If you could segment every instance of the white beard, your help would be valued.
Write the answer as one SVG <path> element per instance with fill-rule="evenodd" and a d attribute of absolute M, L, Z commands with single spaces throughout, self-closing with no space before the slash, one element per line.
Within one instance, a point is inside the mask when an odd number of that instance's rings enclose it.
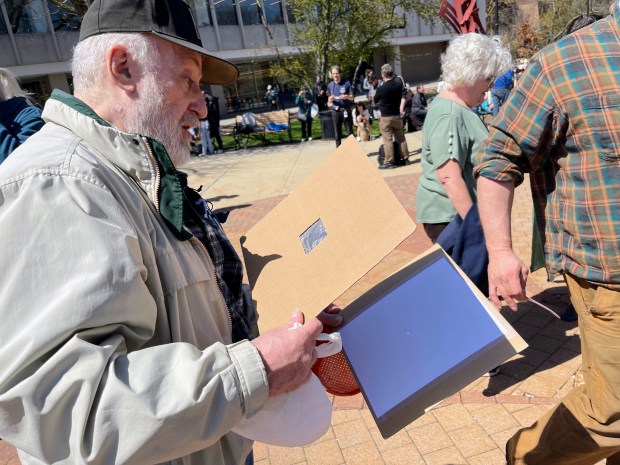
<path fill-rule="evenodd" d="M 163 86 L 157 82 L 155 75 L 145 76 L 143 91 L 134 104 L 126 109 L 123 124 L 128 133 L 136 133 L 156 139 L 164 145 L 173 164 L 178 168 L 190 159 L 190 145 L 184 133 L 183 125 L 194 127 L 199 126 L 199 121 L 196 115 L 189 113 L 185 114 L 179 122 L 167 106 L 163 106 Z"/>

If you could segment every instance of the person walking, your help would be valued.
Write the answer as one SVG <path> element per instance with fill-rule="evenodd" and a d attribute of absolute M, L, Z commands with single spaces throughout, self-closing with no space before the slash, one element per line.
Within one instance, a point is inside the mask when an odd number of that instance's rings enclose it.
<path fill-rule="evenodd" d="M 445 53 L 441 57 L 442 73 L 445 80 L 444 90 L 433 100 L 426 117 L 422 137 L 422 171 L 416 195 L 417 222 L 422 224 L 425 232 L 431 241 L 439 244 L 450 253 L 454 250 L 452 246 L 463 241 L 467 237 L 467 246 L 454 259 L 484 295 L 488 295 L 487 256 L 476 204 L 476 188 L 473 173 L 473 155 L 488 133 L 486 127 L 477 114 L 472 110 L 484 100 L 486 91 L 493 85 L 494 76 L 502 73 L 511 65 L 510 51 L 495 38 L 476 33 L 469 33 L 457 37 L 450 41 Z M 499 367 L 495 367 L 486 374 L 493 377 L 499 373 Z"/>
<path fill-rule="evenodd" d="M 74 96 L 55 89 L 42 111 L 47 125 L 15 150 L 0 167 L 0 234 L 1 238 L 0 304 L 0 437 L 16 446 L 22 465 L 51 463 L 243 465 L 250 456 L 253 442 L 232 431 L 241 420 L 260 411 L 270 397 L 294 390 L 306 382 L 316 357 L 315 344 L 324 324 L 295 311 L 288 323 L 258 336 L 242 288 L 242 264 L 216 218 L 201 195 L 187 186 L 187 175 L 177 169 L 189 159 L 190 131 L 208 113 L 199 83 L 223 85 L 238 79 L 236 66 L 211 54 L 203 46 L 189 6 L 182 0 L 94 0 L 83 18 L 72 61 Z"/>
<path fill-rule="evenodd" d="M 497 115 L 502 105 L 503 105 L 514 86 L 514 77 L 513 70 L 510 68 L 504 73 L 496 78 L 493 88 L 491 89 L 492 111 L 493 116 Z"/>
<path fill-rule="evenodd" d="M 607 465 L 620 464 L 620 366 L 617 362 L 620 355 L 620 153 L 618 98 L 620 94 L 620 3 L 616 0 L 612 7 L 613 14 L 546 47 L 533 57 L 515 89 L 509 96 L 502 111 L 490 124 L 490 133 L 476 156 L 479 209 L 489 255 L 489 286 L 491 300 L 500 308 L 502 299 L 514 311 L 526 299 L 527 267 L 512 248 L 510 218 L 514 190 L 529 172 L 534 207 L 536 231 L 543 243 L 545 264 L 549 280 L 564 278 L 574 307 L 578 315 L 584 384 L 575 388 L 535 423 L 516 432 L 505 445 L 508 465 L 590 465 L 606 460 Z"/>
<path fill-rule="evenodd" d="M 302 137 L 301 142 L 310 141 L 312 140 L 312 116 L 311 112 L 312 108 L 312 94 L 302 85 L 295 101 L 298 108 L 298 118 L 301 124 Z"/>
<path fill-rule="evenodd" d="M 333 125 L 334 125 L 336 147 L 340 146 L 342 138 L 342 129 L 343 123 L 346 123 L 348 134 L 353 134 L 352 123 L 352 117 L 351 104 L 353 101 L 353 96 L 350 81 L 342 79 L 340 66 L 332 66 L 331 70 L 332 80 L 328 85 L 327 91 L 328 97 L 328 102 L 332 104 L 331 108 Z"/>
<path fill-rule="evenodd" d="M 328 101 L 327 92 L 327 86 L 323 80 L 322 76 L 317 73 L 313 87 L 313 98 L 318 107 L 319 112 L 328 110 L 327 101 Z"/>
<path fill-rule="evenodd" d="M 486 91 L 492 86 L 496 75 L 504 72 L 510 65 L 510 52 L 493 38 L 477 33 L 468 33 L 452 39 L 441 59 L 441 68 L 444 81 L 444 89 L 434 100 L 427 113 L 422 138 L 422 172 L 416 195 L 416 217 L 418 224 L 422 224 L 429 239 L 434 243 L 445 228 L 458 214 L 463 220 L 476 201 L 476 189 L 473 173 L 473 156 L 479 145 L 489 134 L 483 122 L 472 110 L 484 100 Z"/>
<path fill-rule="evenodd" d="M 217 146 L 217 153 L 219 154 L 223 153 L 224 149 L 221 134 L 219 101 L 218 97 L 211 94 L 205 94 L 208 112 L 207 115 L 209 134 L 209 139 L 211 140 L 215 139 Z"/>
<path fill-rule="evenodd" d="M 400 158 L 406 163 L 408 162 L 409 152 L 403 129 L 403 120 L 406 88 L 400 77 L 395 78 L 392 68 L 389 64 L 384 64 L 381 68 L 381 73 L 383 80 L 383 84 L 376 90 L 373 100 L 375 104 L 378 104 L 381 115 L 379 119 L 381 136 L 382 136 L 385 155 L 384 163 L 379 166 L 379 169 L 390 169 L 396 167 L 393 140 L 397 141 L 400 152 Z"/>
<path fill-rule="evenodd" d="M 200 156 L 204 156 L 214 153 L 214 148 L 212 143 L 212 139 L 210 133 L 209 122 L 208 117 L 200 118 L 199 135 L 201 143 L 201 151 Z M 208 101 L 207 93 L 203 91 L 203 95 L 208 108 Z"/>
<path fill-rule="evenodd" d="M 265 94 L 265 99 L 269 105 L 269 110 L 271 111 L 278 110 L 279 104 L 278 106 L 278 102 L 279 98 L 277 90 L 271 85 L 267 85 L 267 90 Z"/>

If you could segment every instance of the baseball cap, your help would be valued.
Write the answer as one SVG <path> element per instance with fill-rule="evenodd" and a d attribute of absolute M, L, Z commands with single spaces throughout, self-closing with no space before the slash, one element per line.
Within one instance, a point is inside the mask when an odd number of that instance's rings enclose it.
<path fill-rule="evenodd" d="M 231 83 L 238 78 L 239 72 L 236 66 L 228 61 L 216 57 L 203 47 L 191 8 L 184 0 L 94 0 L 83 18 L 80 31 L 80 41 L 92 36 L 107 33 L 151 33 L 165 40 L 203 55 L 202 66 L 202 82 L 206 84 L 215 84 L 219 85 Z"/>

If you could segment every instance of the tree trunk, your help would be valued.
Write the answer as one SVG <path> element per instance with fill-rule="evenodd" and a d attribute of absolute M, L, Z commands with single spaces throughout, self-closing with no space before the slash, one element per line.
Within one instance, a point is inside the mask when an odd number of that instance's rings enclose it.
<path fill-rule="evenodd" d="M 353 96 L 355 97 L 356 95 L 357 83 L 360 70 L 363 60 L 362 56 L 361 58 L 360 56 L 357 66 L 356 66 L 353 78 L 352 87 Z"/>

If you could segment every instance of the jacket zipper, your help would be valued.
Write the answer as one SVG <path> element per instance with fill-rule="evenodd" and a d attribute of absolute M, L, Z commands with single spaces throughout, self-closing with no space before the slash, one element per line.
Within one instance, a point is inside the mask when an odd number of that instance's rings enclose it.
<path fill-rule="evenodd" d="M 160 179 L 161 176 L 159 167 L 147 138 L 142 136 L 143 141 L 147 148 L 147 152 L 152 165 L 154 166 L 156 175 L 155 179 L 154 192 L 153 194 L 155 207 L 157 212 L 160 213 L 159 199 Z"/>
<path fill-rule="evenodd" d="M 202 252 L 206 258 L 209 265 L 210 266 L 216 281 L 216 286 L 226 309 L 226 313 L 228 317 L 228 321 L 230 329 L 230 339 L 232 344 L 233 339 L 232 326 L 232 318 L 229 306 L 228 305 L 219 285 L 219 279 L 216 272 L 215 267 L 211 258 L 206 248 L 201 241 L 194 236 L 190 239 L 196 244 Z"/>
<path fill-rule="evenodd" d="M 233 341 L 232 326 L 232 318 L 230 309 L 224 297 L 219 285 L 218 278 L 215 267 L 209 254 L 204 245 L 196 237 L 192 236 L 191 240 L 200 248 L 207 260 L 208 265 L 211 269 L 215 278 L 218 291 L 226 310 L 226 312 L 230 329 L 230 340 Z M 159 167 L 147 138 L 143 136 L 143 140 L 146 146 L 149 157 L 152 164 L 155 168 L 156 175 L 154 193 L 154 203 L 157 211 L 161 216 L 159 204 L 159 193 L 161 176 Z"/>

